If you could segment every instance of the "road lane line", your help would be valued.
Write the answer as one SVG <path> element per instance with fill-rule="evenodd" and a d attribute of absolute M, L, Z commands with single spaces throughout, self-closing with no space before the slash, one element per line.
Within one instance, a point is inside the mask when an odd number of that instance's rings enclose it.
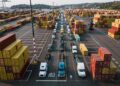
<path fill-rule="evenodd" d="M 87 34 L 93 39 L 94 43 L 95 41 L 97 45 L 101 46 L 101 45 L 91 34 Z"/>
<path fill-rule="evenodd" d="M 31 31 L 32 30 L 26 32 L 21 36 L 17 38 L 21 38 L 20 39 Z"/>
<path fill-rule="evenodd" d="M 37 82 L 67 82 L 67 80 L 34 80 Z"/>
<path fill-rule="evenodd" d="M 115 61 L 115 58 L 112 58 L 113 61 Z"/>
<path fill-rule="evenodd" d="M 98 31 L 102 33 L 108 38 L 113 40 L 117 43 L 120 43 L 118 41 L 112 38 L 102 31 L 98 29 L 95 29 Z"/>
<path fill-rule="evenodd" d="M 24 82 L 28 82 L 32 73 L 32 70 L 27 70 L 26 72 L 30 71 L 29 72 L 29 74 L 27 78 L 28 79 L 22 80 L 23 79 L 19 80 L 14 80 L 17 81 Z"/>
<path fill-rule="evenodd" d="M 30 72 L 30 73 L 26 81 L 28 81 L 29 80 L 31 75 L 32 75 L 32 70 L 26 70 Z"/>
<path fill-rule="evenodd" d="M 116 61 L 115 62 L 116 64 L 120 64 Z"/>
<path fill-rule="evenodd" d="M 113 40 L 117 43 L 120 43 L 118 41 L 114 39 L 107 35 L 105 36 L 108 37 L 108 38 Z"/>
<path fill-rule="evenodd" d="M 41 50 L 37 57 L 39 59 L 40 56 L 42 52 L 48 41 L 47 39 L 44 45 L 41 49 Z M 36 56 L 33 56 L 31 62 L 30 60 L 30 64 L 34 61 L 35 57 Z M 49 38 L 49 35 L 52 33 L 47 33 L 46 35 L 48 36 L 47 38 L 48 39 Z M 37 51 L 37 53 L 39 49 L 38 47 Z"/>

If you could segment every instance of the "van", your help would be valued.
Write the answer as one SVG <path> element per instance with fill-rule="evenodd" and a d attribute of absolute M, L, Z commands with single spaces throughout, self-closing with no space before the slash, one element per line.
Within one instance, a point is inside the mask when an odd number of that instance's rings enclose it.
<path fill-rule="evenodd" d="M 55 39 L 55 35 L 52 35 L 52 39 Z"/>
<path fill-rule="evenodd" d="M 84 78 L 86 77 L 85 66 L 83 62 L 78 62 L 77 65 L 77 72 L 79 77 Z"/>
<path fill-rule="evenodd" d="M 77 54 L 77 46 L 76 45 L 72 45 L 72 52 L 73 54 Z"/>
<path fill-rule="evenodd" d="M 39 71 L 40 69 L 39 73 L 39 77 L 46 77 L 47 76 L 48 66 L 47 62 L 41 62 L 40 67 Z"/>

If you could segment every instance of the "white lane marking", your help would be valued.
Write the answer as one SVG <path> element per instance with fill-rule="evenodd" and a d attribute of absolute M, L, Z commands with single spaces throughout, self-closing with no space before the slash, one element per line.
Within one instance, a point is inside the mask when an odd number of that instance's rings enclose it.
<path fill-rule="evenodd" d="M 95 41 L 97 45 L 101 46 L 101 44 L 90 34 L 89 34 L 91 38 Z"/>
<path fill-rule="evenodd" d="M 26 81 L 27 82 L 29 80 L 32 73 L 32 70 L 28 70 L 25 72 L 29 71 L 30 72 L 26 80 L 14 80 L 17 81 L 23 81 L 21 82 Z"/>
<path fill-rule="evenodd" d="M 83 81 L 81 82 L 86 81 L 90 81 L 87 79 L 80 80 L 82 79 L 78 80 L 71 80 L 73 81 L 77 81 L 75 82 Z"/>
<path fill-rule="evenodd" d="M 39 59 L 40 56 L 43 50 L 47 43 L 47 40 L 46 41 L 43 47 L 42 47 L 40 52 L 36 58 L 35 54 L 30 62 L 30 65 L 35 59 Z M 46 34 L 48 37 L 46 38 L 48 39 L 49 35 L 52 33 L 48 33 Z M 38 49 L 37 50 L 38 52 Z"/>
<path fill-rule="evenodd" d="M 116 61 L 115 62 L 116 64 L 120 64 Z"/>
<path fill-rule="evenodd" d="M 28 77 L 26 81 L 28 81 L 29 80 L 31 75 L 32 75 L 32 70 L 26 70 L 30 72 Z"/>
<path fill-rule="evenodd" d="M 105 35 L 107 37 L 113 40 L 117 43 L 120 43 L 118 41 L 113 38 L 109 37 L 111 36 Z"/>
<path fill-rule="evenodd" d="M 117 59 L 113 58 L 111 59 L 114 61 Z"/>
<path fill-rule="evenodd" d="M 108 38 L 112 39 L 113 40 L 117 43 L 120 43 L 118 41 L 114 39 L 109 36 L 107 36 L 109 35 L 105 33 L 97 28 L 96 30 L 102 33 Z"/>
<path fill-rule="evenodd" d="M 67 82 L 67 80 L 34 80 L 37 82 Z"/>
<path fill-rule="evenodd" d="M 26 32 L 21 36 L 18 38 L 21 38 L 30 32 L 31 32 L 31 30 Z"/>

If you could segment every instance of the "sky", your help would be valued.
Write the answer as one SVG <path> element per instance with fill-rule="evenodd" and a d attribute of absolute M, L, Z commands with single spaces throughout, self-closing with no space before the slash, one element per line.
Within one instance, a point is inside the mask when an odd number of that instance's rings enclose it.
<path fill-rule="evenodd" d="M 48 5 L 53 5 L 53 2 L 54 2 L 54 5 L 63 5 L 63 4 L 79 4 L 79 3 L 85 3 L 88 2 L 88 3 L 92 3 L 92 2 L 110 2 L 110 1 L 119 1 L 119 0 L 32 0 L 32 4 L 48 4 Z M 8 2 L 6 4 L 7 7 L 13 6 L 12 5 L 17 5 L 17 4 L 29 4 L 29 0 L 7 0 L 11 2 Z M 2 5 L 0 1 L 0 8 Z M 1 0 L 0 0 L 1 1 Z"/>

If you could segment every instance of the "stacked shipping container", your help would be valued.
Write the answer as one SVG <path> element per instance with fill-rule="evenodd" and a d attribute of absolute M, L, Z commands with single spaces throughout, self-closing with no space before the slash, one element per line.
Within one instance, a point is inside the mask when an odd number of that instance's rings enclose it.
<path fill-rule="evenodd" d="M 73 9 L 72 12 L 70 10 L 66 10 L 65 12 L 65 16 L 70 26 L 71 30 L 73 33 L 73 34 L 77 35 L 75 34 L 81 35 L 85 33 L 86 31 L 86 23 L 78 17 L 76 16 L 77 12 L 79 16 L 79 10 L 76 9 L 75 12 Z M 75 14 L 75 15 L 74 16 L 74 14 Z"/>
<path fill-rule="evenodd" d="M 0 38 L 0 80 L 14 80 L 21 79 L 23 77 L 23 73 L 24 74 L 29 63 L 28 52 L 28 47 L 23 45 L 21 40 L 20 39 L 16 39 L 16 37 L 14 33 L 10 33 L 12 34 L 9 34 Z"/>
<path fill-rule="evenodd" d="M 108 35 L 113 38 L 116 39 L 120 39 L 120 19 L 115 19 L 115 22 L 112 22 L 112 28 L 108 30 Z"/>
<path fill-rule="evenodd" d="M 58 11 L 55 12 L 42 14 L 35 17 L 36 22 L 36 26 L 37 28 L 48 29 L 54 29 L 56 19 L 59 13 L 58 12 Z"/>
<path fill-rule="evenodd" d="M 85 33 L 85 23 L 81 20 L 74 20 L 76 21 L 72 22 L 73 27 L 72 25 L 72 31 L 74 34 L 78 34 L 81 35 Z"/>
<path fill-rule="evenodd" d="M 98 49 L 98 54 L 93 54 L 91 55 L 90 64 L 90 69 L 93 79 L 98 80 L 112 80 L 115 76 L 117 69 L 117 68 L 113 62 L 112 63 L 111 58 L 112 54 L 105 48 L 101 47 Z"/>
<path fill-rule="evenodd" d="M 94 23 L 96 27 L 105 28 L 111 27 L 111 22 L 112 22 L 116 19 L 114 18 L 120 17 L 120 15 L 116 15 L 105 13 L 107 14 L 103 13 L 105 14 L 95 14 L 93 20 Z"/>

